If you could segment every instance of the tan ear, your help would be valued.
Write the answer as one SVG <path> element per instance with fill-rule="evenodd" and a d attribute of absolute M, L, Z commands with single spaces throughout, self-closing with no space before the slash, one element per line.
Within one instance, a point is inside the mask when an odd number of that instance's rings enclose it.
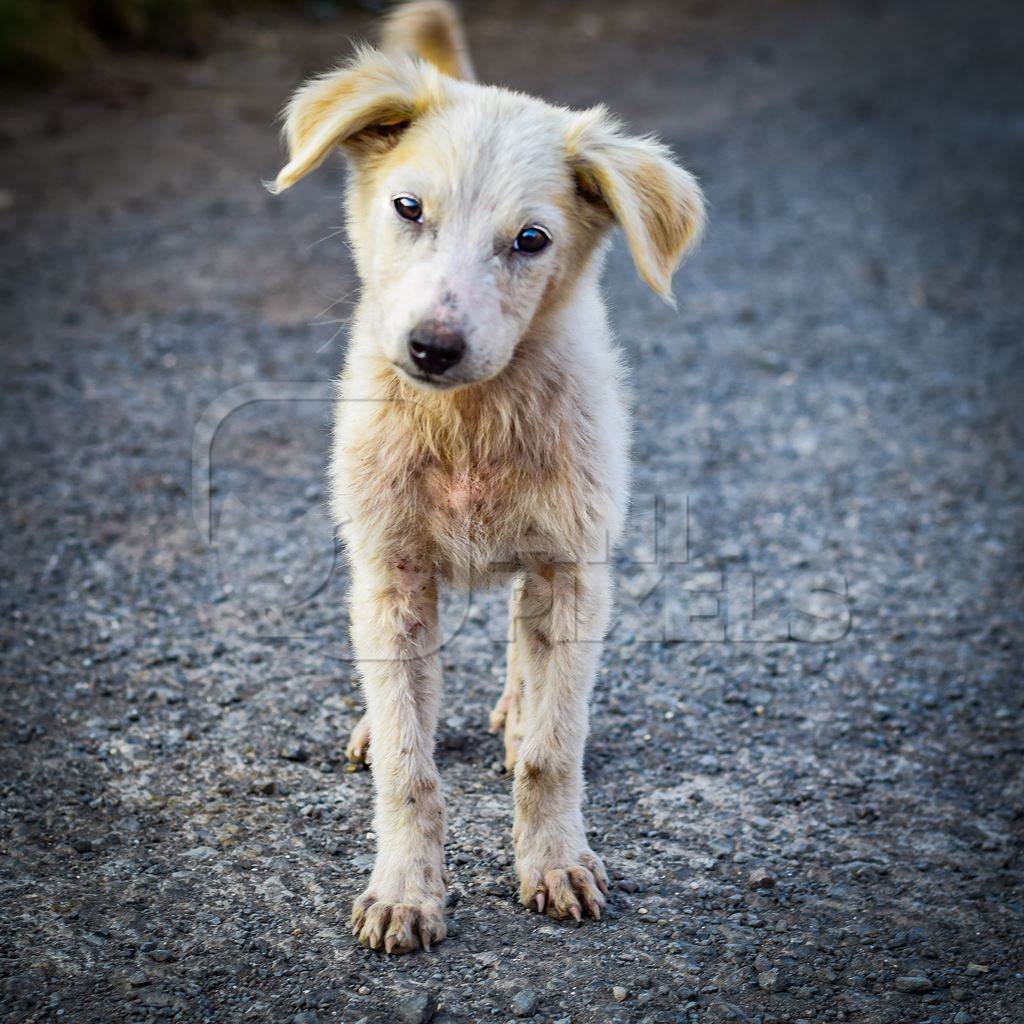
<path fill-rule="evenodd" d="M 349 64 L 308 81 L 295 92 L 286 109 L 284 132 L 289 152 L 289 161 L 269 188 L 275 194 L 283 191 L 317 168 L 334 148 L 345 145 L 353 155 L 385 150 L 394 145 L 401 130 L 431 107 L 440 104 L 443 90 L 441 77 L 433 67 L 406 56 L 388 56 L 369 48 L 362 48 Z"/>
<path fill-rule="evenodd" d="M 396 6 L 384 20 L 380 47 L 385 52 L 411 54 L 422 58 L 450 77 L 472 81 L 475 77 L 464 32 L 457 10 L 448 0 L 414 0 Z"/>
<path fill-rule="evenodd" d="M 672 151 L 653 138 L 627 137 L 602 106 L 577 114 L 568 136 L 569 157 L 581 195 L 587 202 L 605 208 L 623 230 L 640 277 L 659 295 L 672 305 L 671 278 L 685 253 L 698 241 L 705 223 L 704 197 L 694 176 L 674 162 Z"/>

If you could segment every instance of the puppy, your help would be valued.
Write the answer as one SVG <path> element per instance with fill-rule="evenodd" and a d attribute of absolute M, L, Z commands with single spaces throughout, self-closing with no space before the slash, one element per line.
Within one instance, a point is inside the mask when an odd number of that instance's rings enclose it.
<path fill-rule="evenodd" d="M 588 843 L 581 807 L 588 706 L 610 610 L 609 554 L 626 509 L 628 424 L 619 356 L 612 342 L 598 281 L 612 225 L 622 228 L 640 276 L 669 303 L 671 274 L 701 231 L 704 214 L 700 187 L 657 140 L 628 136 L 602 107 L 576 112 L 474 80 L 460 24 L 448 3 L 426 0 L 401 6 L 386 23 L 381 49 L 359 48 L 350 62 L 301 86 L 286 108 L 288 159 L 271 189 L 283 192 L 340 148 L 350 164 L 345 217 L 362 288 L 336 405 L 331 495 L 351 566 L 351 635 L 362 676 L 367 711 L 347 751 L 361 760 L 372 742 L 377 858 L 367 889 L 353 904 L 352 927 L 362 944 L 392 954 L 427 948 L 445 938 L 445 813 L 433 754 L 441 688 L 438 584 L 467 588 L 512 581 L 507 681 L 490 723 L 505 734 L 507 764 L 514 773 L 514 843 L 521 904 L 555 918 L 599 918 L 608 892 L 606 870 Z"/>

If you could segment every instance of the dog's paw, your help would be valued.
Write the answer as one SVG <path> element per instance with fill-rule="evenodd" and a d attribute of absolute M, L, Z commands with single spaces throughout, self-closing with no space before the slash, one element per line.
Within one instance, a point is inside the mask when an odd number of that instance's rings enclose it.
<path fill-rule="evenodd" d="M 364 714 L 353 731 L 345 750 L 345 757 L 351 764 L 358 765 L 366 764 L 370 758 L 370 728 L 368 715 Z"/>
<path fill-rule="evenodd" d="M 354 902 L 351 919 L 352 931 L 362 945 L 380 952 L 397 955 L 414 951 L 421 948 L 428 951 L 447 936 L 442 902 L 436 898 L 415 902 L 390 901 L 379 899 L 372 890 L 367 890 Z"/>
<path fill-rule="evenodd" d="M 600 859 L 590 851 L 585 851 L 573 862 L 543 868 L 526 868 L 520 870 L 520 901 L 525 907 L 556 919 L 574 918 L 579 923 L 585 915 L 599 920 L 609 891 L 607 875 Z"/>
<path fill-rule="evenodd" d="M 513 696 L 508 694 L 503 694 L 491 711 L 489 717 L 489 731 L 493 734 L 498 734 L 505 728 L 506 720 L 510 706 L 513 700 Z"/>
<path fill-rule="evenodd" d="M 520 696 L 515 693 L 505 693 L 499 700 L 490 713 L 490 732 L 495 733 L 504 732 L 505 759 L 504 764 L 506 772 L 510 774 L 514 771 L 523 734 L 520 710 Z"/>

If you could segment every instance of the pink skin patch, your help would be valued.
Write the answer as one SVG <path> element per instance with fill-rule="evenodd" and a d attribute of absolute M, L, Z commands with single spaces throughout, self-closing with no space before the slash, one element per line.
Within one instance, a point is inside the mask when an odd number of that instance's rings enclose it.
<path fill-rule="evenodd" d="M 488 490 L 486 483 L 479 475 L 475 476 L 467 473 L 462 473 L 452 477 L 447 490 L 447 504 L 454 511 L 468 511 L 469 508 L 483 500 Z"/>

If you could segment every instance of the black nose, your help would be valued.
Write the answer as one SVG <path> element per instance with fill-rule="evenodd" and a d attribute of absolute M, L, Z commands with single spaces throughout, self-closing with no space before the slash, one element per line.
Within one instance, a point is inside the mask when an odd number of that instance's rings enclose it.
<path fill-rule="evenodd" d="M 466 347 L 464 335 L 458 330 L 431 323 L 420 325 L 411 332 L 408 345 L 411 358 L 418 369 L 429 375 L 441 375 L 459 362 L 464 354 Z"/>

